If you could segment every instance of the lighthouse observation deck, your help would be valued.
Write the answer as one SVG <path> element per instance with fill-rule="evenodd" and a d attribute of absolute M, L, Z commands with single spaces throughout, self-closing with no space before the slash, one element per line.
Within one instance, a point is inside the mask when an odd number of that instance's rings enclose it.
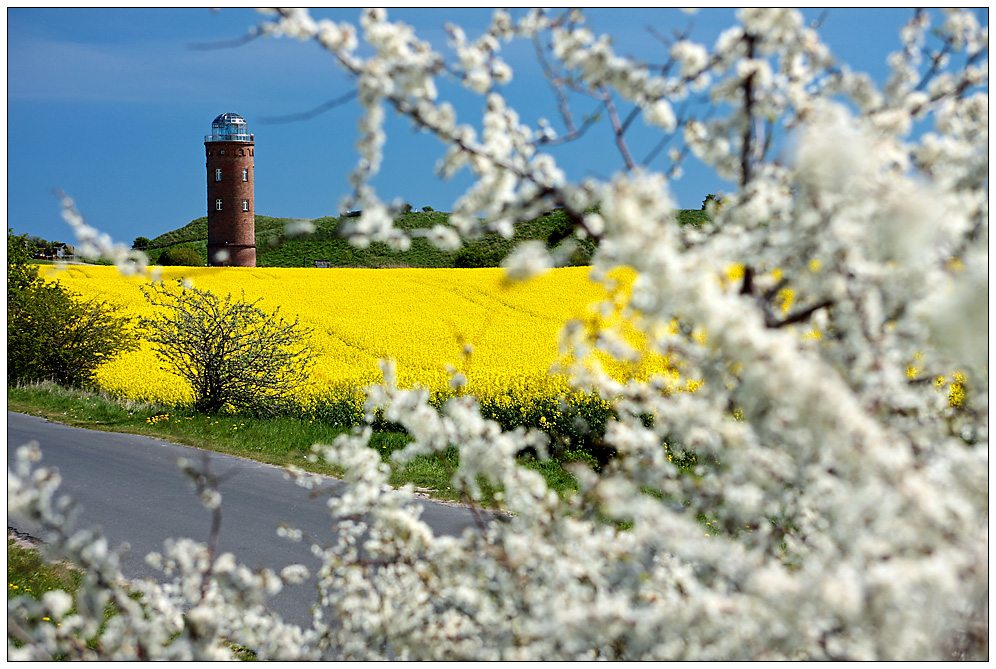
<path fill-rule="evenodd" d="M 210 142 L 253 142 L 253 135 L 248 132 L 248 127 L 244 118 L 237 114 L 233 113 L 225 113 L 218 116 L 212 123 L 212 134 L 203 136 L 205 143 Z"/>

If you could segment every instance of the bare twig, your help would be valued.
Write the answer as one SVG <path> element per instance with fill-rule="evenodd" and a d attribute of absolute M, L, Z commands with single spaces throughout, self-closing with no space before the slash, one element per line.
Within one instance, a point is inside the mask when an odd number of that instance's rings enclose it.
<path fill-rule="evenodd" d="M 742 141 L 741 152 L 741 187 L 745 189 L 751 178 L 751 148 L 754 140 L 752 118 L 754 98 L 753 93 L 753 84 L 755 73 L 751 72 L 744 81 L 744 104 L 745 124 Z M 747 59 L 753 59 L 755 54 L 755 37 L 748 32 L 744 37 L 747 47 Z"/>
<path fill-rule="evenodd" d="M 824 10 L 817 19 L 811 22 L 810 26 L 813 30 L 817 30 L 821 28 L 823 24 L 829 15 L 829 10 Z"/>
<path fill-rule="evenodd" d="M 624 138 L 625 128 L 621 122 L 613 100 L 610 93 L 601 87 L 601 97 L 609 116 L 615 136 L 615 141 L 626 165 L 627 171 L 633 171 L 637 166 L 631 155 Z"/>
<path fill-rule="evenodd" d="M 281 116 L 269 117 L 264 117 L 260 119 L 262 123 L 271 124 L 277 124 L 301 121 L 310 119 L 344 104 L 357 97 L 358 93 L 355 89 L 345 94 L 328 101 L 308 111 Z"/>
<path fill-rule="evenodd" d="M 833 305 L 833 301 L 828 298 L 813 305 L 797 311 L 783 319 L 779 320 L 775 320 L 766 314 L 766 325 L 771 328 L 779 328 L 806 320 L 814 313 L 819 310 Z"/>
<path fill-rule="evenodd" d="M 542 46 L 538 38 L 534 38 L 534 45 L 537 57 L 546 79 L 557 101 L 558 110 L 567 130 L 567 134 L 551 139 L 543 139 L 537 143 L 549 146 L 563 144 L 581 137 L 597 120 L 597 116 L 593 114 L 586 116 L 580 127 L 575 124 L 569 104 L 568 97 L 564 89 L 565 80 L 559 73 L 555 72 L 547 59 Z"/>
<path fill-rule="evenodd" d="M 235 48 L 242 46 L 260 37 L 265 33 L 257 27 L 252 27 L 247 34 L 237 38 L 213 42 L 195 43 L 188 44 L 188 49 L 193 50 L 213 50 Z"/>

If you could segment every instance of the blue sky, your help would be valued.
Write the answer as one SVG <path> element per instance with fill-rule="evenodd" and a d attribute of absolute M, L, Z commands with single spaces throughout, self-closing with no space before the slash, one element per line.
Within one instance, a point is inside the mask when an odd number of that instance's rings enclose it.
<path fill-rule="evenodd" d="M 351 82 L 315 44 L 286 39 L 257 39 L 236 48 L 204 50 L 190 46 L 238 38 L 262 17 L 244 9 L 7 9 L 8 96 L 7 113 L 7 223 L 14 231 L 72 243 L 72 232 L 62 220 L 53 190 L 60 189 L 73 197 L 91 225 L 126 243 L 138 236 L 154 237 L 207 214 L 203 138 L 217 114 L 232 111 L 244 116 L 255 136 L 255 201 L 257 214 L 308 219 L 337 213 L 340 198 L 348 192 L 346 177 L 355 162 L 357 107 L 353 102 L 306 121 L 274 124 L 266 119 L 306 111 L 351 90 Z M 384 167 L 374 183 L 380 196 L 446 211 L 470 183 L 466 174 L 442 182 L 432 170 L 443 149 L 435 138 L 412 132 L 407 121 L 390 119 Z M 667 34 L 694 21 L 691 38 L 711 47 L 720 31 L 733 23 L 733 10 L 704 10 L 690 17 L 674 9 L 586 10 L 592 29 L 613 35 L 616 51 L 661 63 L 665 50 L 647 28 Z M 898 48 L 898 30 L 912 11 L 831 9 L 820 33 L 837 57 L 881 82 L 886 75 L 885 56 Z M 531 44 L 522 43 L 502 51 L 516 75 L 502 91 L 527 123 L 546 117 L 559 130 L 554 99 L 535 64 Z M 551 151 L 571 179 L 610 176 L 623 166 L 606 122 L 600 122 L 579 142 Z M 444 23 L 458 22 L 472 40 L 489 24 L 490 10 L 390 9 L 387 16 L 413 24 L 418 35 L 446 53 Z M 704 169 L 689 163 L 684 177 L 673 184 L 673 194 L 682 208 L 698 208 L 705 195 L 726 186 Z M 459 120 L 479 125 L 482 98 L 461 94 L 455 102 Z M 314 10 L 314 16 L 356 21 L 358 10 Z M 594 103 L 584 99 L 575 106 L 578 114 L 593 109 Z M 823 11 L 805 9 L 807 20 L 815 20 Z M 988 25 L 988 10 L 980 10 L 980 21 Z M 634 135 L 634 147 L 650 146 Z M 457 89 L 443 85 L 443 97 Z"/>

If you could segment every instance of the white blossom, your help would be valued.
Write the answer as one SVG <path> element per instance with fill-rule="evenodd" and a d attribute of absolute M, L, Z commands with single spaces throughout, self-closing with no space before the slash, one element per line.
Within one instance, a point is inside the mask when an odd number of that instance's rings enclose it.
<path fill-rule="evenodd" d="M 652 125 L 658 126 L 667 132 L 673 131 L 676 126 L 676 118 L 669 102 L 663 99 L 655 102 L 644 112 L 647 121 Z"/>
<path fill-rule="evenodd" d="M 515 281 L 522 281 L 541 274 L 553 267 L 553 261 L 542 242 L 532 240 L 520 244 L 516 249 L 503 263 L 508 279 Z"/>
<path fill-rule="evenodd" d="M 704 46 L 686 40 L 682 40 L 675 43 L 671 48 L 670 54 L 672 58 L 679 62 L 681 66 L 681 76 L 688 78 L 697 76 L 706 66 L 708 62 L 708 52 Z"/>

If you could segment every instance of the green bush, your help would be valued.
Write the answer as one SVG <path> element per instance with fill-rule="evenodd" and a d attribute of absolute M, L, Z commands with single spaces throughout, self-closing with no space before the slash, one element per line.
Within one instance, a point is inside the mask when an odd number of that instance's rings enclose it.
<path fill-rule="evenodd" d="M 200 253 L 191 246 L 184 244 L 166 248 L 160 255 L 158 259 L 157 264 L 164 266 L 204 266 L 205 262 Z"/>
<path fill-rule="evenodd" d="M 510 244 L 488 244 L 486 240 L 481 240 L 467 244 L 457 252 L 454 258 L 454 266 L 458 268 L 498 267 L 510 249 Z"/>
<path fill-rule="evenodd" d="M 38 270 L 37 266 L 30 263 L 30 243 L 26 235 L 14 236 L 11 229 L 8 229 L 8 258 L 7 262 L 8 276 L 8 283 L 7 294 L 9 311 L 12 302 L 18 301 L 22 292 L 28 289 L 37 280 Z"/>
<path fill-rule="evenodd" d="M 116 308 L 105 302 L 95 300 L 81 301 L 56 283 L 43 281 L 37 277 L 37 267 L 28 265 L 24 237 L 8 236 L 8 357 L 7 382 L 52 380 L 64 386 L 84 387 L 93 386 L 93 375 L 100 365 L 122 352 L 137 347 L 137 338 L 132 331 L 130 319 L 118 315 Z"/>

